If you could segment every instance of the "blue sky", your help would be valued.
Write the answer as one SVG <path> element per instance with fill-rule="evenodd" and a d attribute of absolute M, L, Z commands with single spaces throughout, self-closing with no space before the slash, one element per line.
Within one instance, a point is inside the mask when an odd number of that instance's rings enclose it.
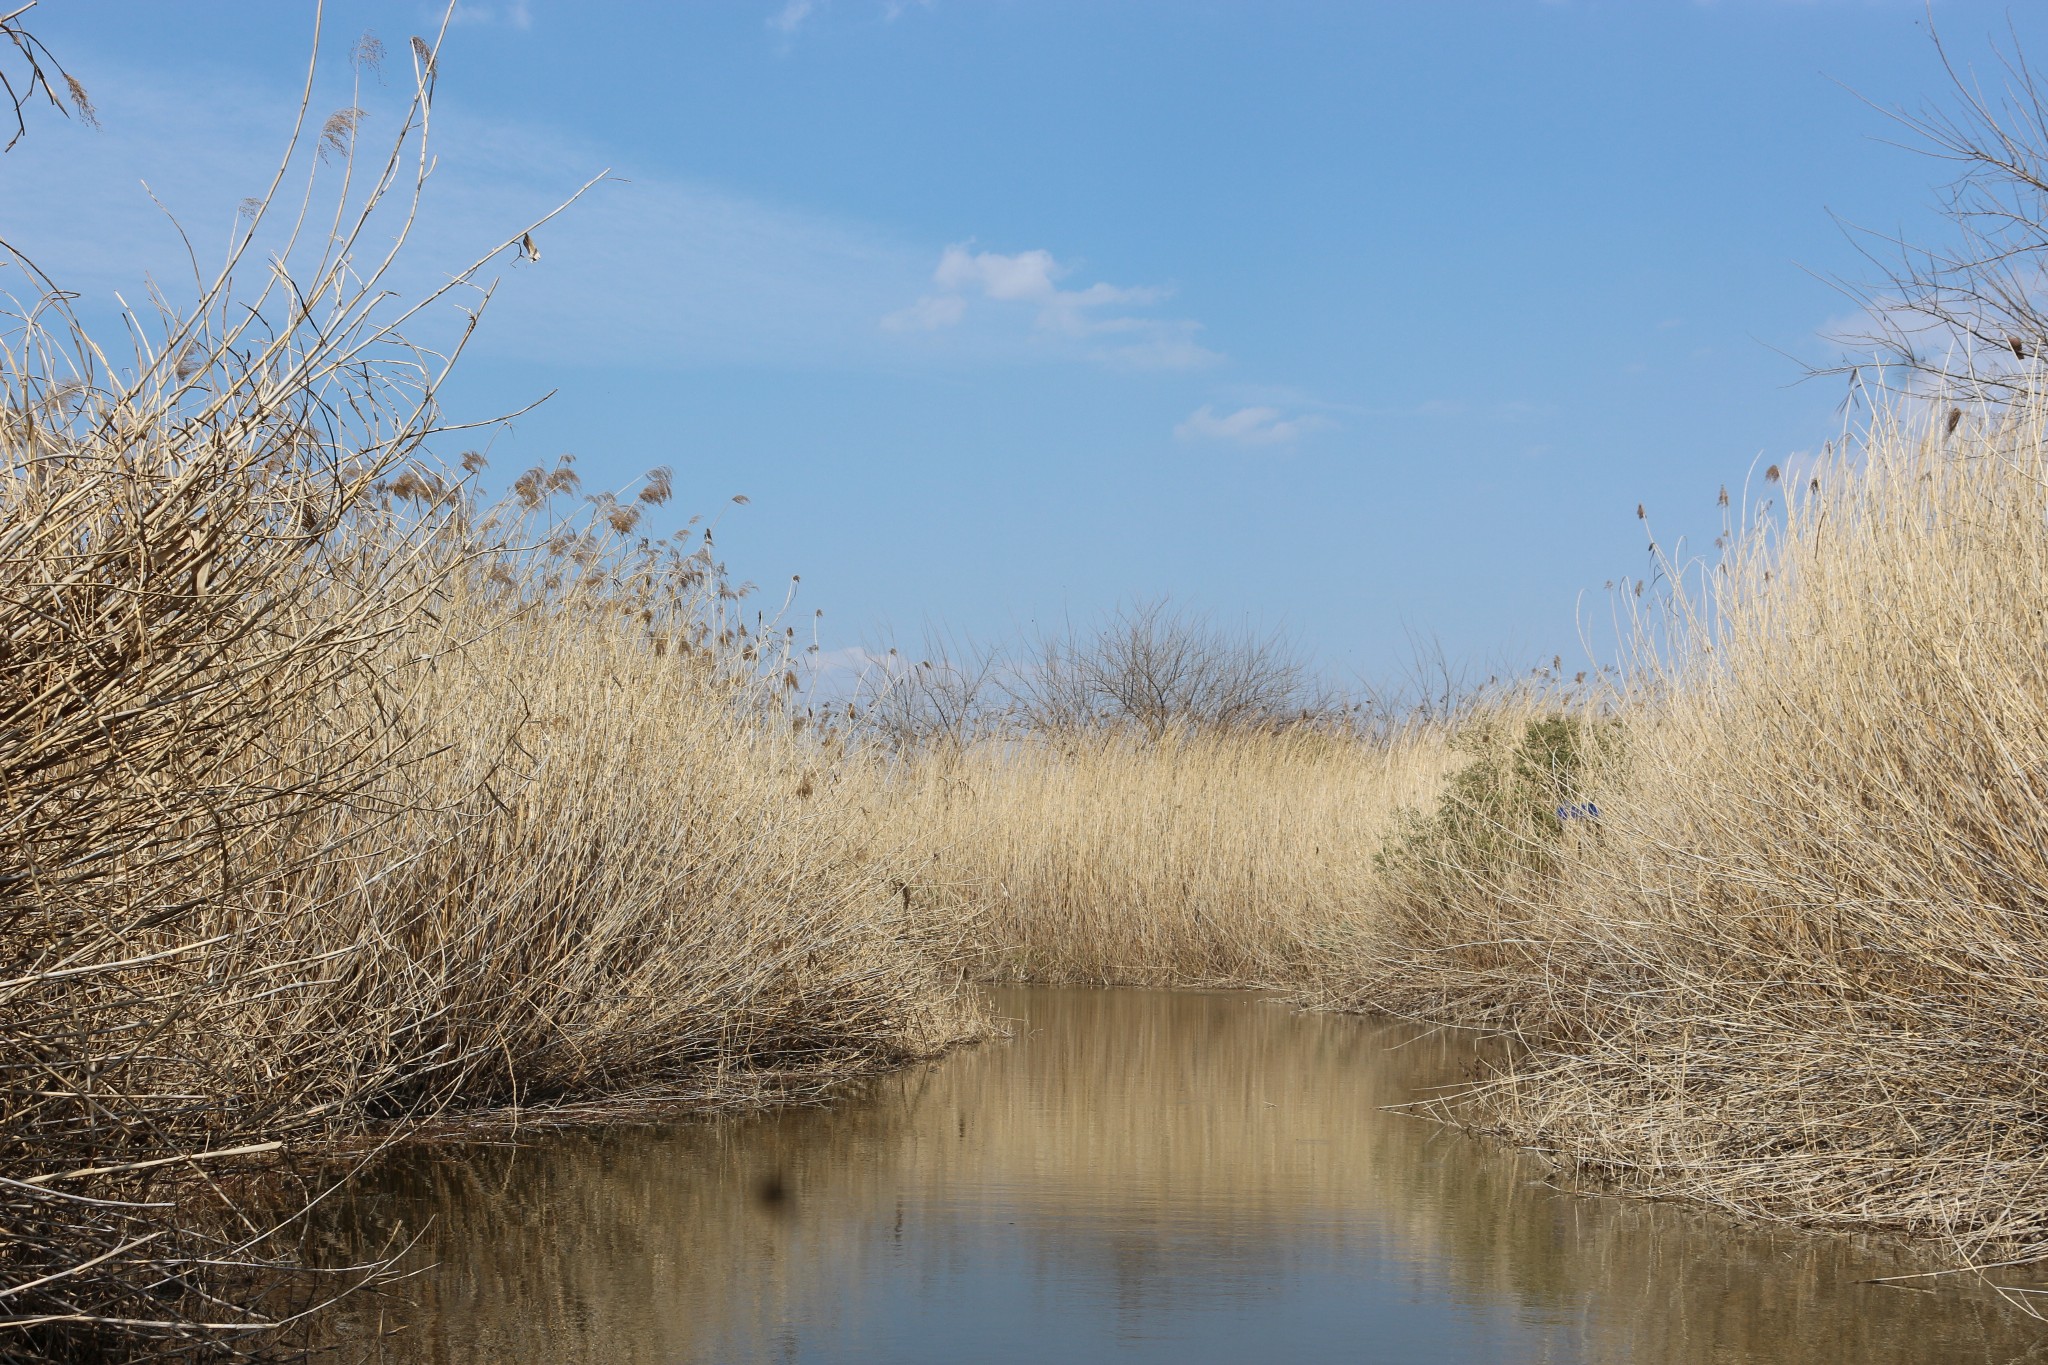
<path fill-rule="evenodd" d="M 1398 673 L 1416 636 L 1438 638 L 1453 657 L 1522 667 L 1556 653 L 1583 668 L 1582 635 L 1609 619 L 1603 583 L 1644 571 L 1643 503 L 1659 539 L 1712 539 L 1717 489 L 1838 433 L 1840 384 L 1797 381 L 1849 304 L 1817 275 L 1869 273 L 1830 215 L 1926 237 L 1941 166 L 1884 144 L 1897 131 L 1866 103 L 1922 105 L 1943 89 L 1920 0 L 1498 0 L 1492 3 L 1064 3 L 1060 0 L 774 0 L 676 4 L 500 0 L 462 7 L 445 45 L 436 107 L 440 163 L 415 260 L 448 268 L 607 167 L 616 175 L 540 235 L 541 261 L 510 268 L 449 405 L 477 416 L 557 391 L 493 447 L 498 474 L 573 450 L 591 488 L 670 464 L 685 514 L 727 505 L 719 546 L 738 573 L 773 589 L 796 573 L 833 649 L 917 635 L 928 624 L 1000 638 L 1163 593 L 1223 621 L 1288 627 L 1336 678 Z M 0 231 L 92 301 L 176 267 L 177 243 L 137 182 L 145 179 L 201 244 L 220 242 L 284 139 L 312 29 L 311 5 L 43 0 L 39 30 L 95 95 L 101 130 L 46 119 L 0 165 Z M 330 0 L 320 110 L 349 100 L 344 47 L 368 28 L 396 53 L 438 8 Z M 1932 11 L 1951 47 L 1981 64 L 2007 7 L 1955 1 Z M 395 121 L 405 74 L 368 93 L 365 139 Z"/>

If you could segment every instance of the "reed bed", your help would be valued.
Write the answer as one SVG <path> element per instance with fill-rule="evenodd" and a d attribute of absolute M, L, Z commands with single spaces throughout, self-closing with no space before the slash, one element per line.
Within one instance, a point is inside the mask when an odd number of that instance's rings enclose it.
<path fill-rule="evenodd" d="M 995 979 L 1279 986 L 1325 1007 L 1397 1014 L 1505 1034 L 1517 1063 L 1442 1112 L 1546 1153 L 1577 1174 L 1765 1220 L 1945 1238 L 1957 1267 L 2010 1264 L 2002 1282 L 2024 1299 L 2029 1266 L 2048 1258 L 2048 1102 L 2039 1040 L 2048 1029 L 2048 840 L 2042 814 L 2048 790 L 2048 441 L 2041 398 L 1994 409 L 1880 416 L 1862 437 L 1788 481 L 1778 473 L 1713 563 L 1664 566 L 1674 589 L 1642 610 L 1620 683 L 1574 696 L 1531 688 L 1481 699 L 1447 722 L 1371 744 L 1308 731 L 1045 732 L 930 748 L 886 768 L 875 798 L 893 839 L 922 849 L 899 866 L 902 895 L 974 950 L 978 972 Z"/>
<path fill-rule="evenodd" d="M 407 776 L 404 822 L 378 832 L 379 877 L 330 861 L 291 900 L 309 911 L 294 939 L 334 942 L 333 970 L 289 1017 L 273 1009 L 261 1023 L 312 1051 L 349 1039 L 361 1060 L 329 1068 L 319 1100 L 347 1108 L 543 1104 L 593 1094 L 719 1098 L 722 1086 L 764 1087 L 783 1078 L 809 1085 L 939 1049 L 971 1029 L 974 1012 L 925 928 L 910 923 L 841 806 L 812 799 L 815 776 L 834 752 L 779 706 L 755 632 L 732 611 L 717 615 L 719 578 L 710 557 L 583 526 L 555 530 L 542 556 L 503 552 L 470 561 L 433 622 L 409 702 L 430 754 Z"/>
<path fill-rule="evenodd" d="M 1102 984 L 1291 985 L 1377 897 L 1376 853 L 1399 812 L 1433 800 L 1445 773 L 1458 762 L 1437 727 L 1420 725 L 1379 740 L 1304 726 L 1283 730 L 1173 729 L 1155 738 L 1131 729 L 997 735 L 964 745 L 940 744 L 879 768 L 867 799 L 880 812 L 875 826 L 888 846 L 913 850 L 897 866 L 904 899 L 960 942 L 985 978 Z"/>
<path fill-rule="evenodd" d="M 9 489 L 10 527 L 8 622 L 19 668 L 8 670 L 7 969 L 0 991 L 0 1148 L 8 1181 L 6 1349 L 20 1357 L 132 1356 L 263 1334 L 309 1302 L 291 1267 L 289 1231 L 256 1216 L 236 1167 L 268 1148 L 313 1154 L 477 1112 L 590 1101 L 731 1104 L 814 1095 L 837 1079 L 933 1052 L 979 1028 L 979 1013 L 926 929 L 911 924 L 843 807 L 809 798 L 834 741 L 809 734 L 779 703 L 759 629 L 741 621 L 710 555 L 625 534 L 644 504 L 543 525 L 551 499 L 490 519 L 415 464 L 365 485 L 339 525 L 219 532 L 136 472 L 167 425 L 155 417 L 112 453 L 86 442 Z M 223 500 L 221 477 L 168 450 L 169 482 L 204 507 L 301 507 L 290 468 L 264 470 L 261 493 Z M 208 559 L 185 547 L 193 540 L 230 547 Z"/>
<path fill-rule="evenodd" d="M 2048 1255 L 2043 1056 L 2048 895 L 2048 625 L 2039 602 L 2048 573 L 2048 457 L 2038 396 L 1997 411 L 1888 419 L 1782 491 L 1783 507 L 1739 532 L 1723 561 L 1684 583 L 1640 636 L 1629 689 L 1602 715 L 1562 719 L 1582 741 L 1559 773 L 1602 814 L 1589 829 L 1547 828 L 1531 809 L 1558 789 L 1514 788 L 1507 763 L 1481 767 L 1391 869 L 1387 908 L 1331 997 L 1341 1003 L 1510 1028 L 1530 1048 L 1522 1064 L 1453 1111 L 1595 1175 L 1749 1216 L 1826 1226 L 1891 1229 L 1946 1239 L 1958 1264 L 2036 1263 Z"/>
<path fill-rule="evenodd" d="M 517 232 L 423 302 L 394 313 L 384 282 L 395 255 L 363 250 L 412 218 L 432 159 L 422 149 L 438 67 L 433 44 L 414 39 L 412 90 L 385 158 L 355 155 L 356 110 L 302 123 L 302 138 L 192 303 L 121 320 L 132 349 L 106 351 L 26 258 L 5 259 L 15 295 L 0 347 L 0 1360 L 122 1360 L 263 1352 L 290 1322 L 377 1270 L 307 1276 L 293 1216 L 322 1191 L 326 1155 L 474 1115 L 598 1101 L 729 1104 L 813 1096 L 838 1079 L 927 1054 L 983 1026 L 932 935 L 907 921 L 849 808 L 811 799 L 814 776 L 837 750 L 785 704 L 786 636 L 746 609 L 702 533 L 651 535 L 669 482 L 659 470 L 629 499 L 580 497 L 570 464 L 530 472 L 494 510 L 473 491 L 482 458 L 434 459 L 458 434 L 441 419 L 435 393 L 462 340 L 438 353 L 406 343 L 403 328 L 458 291 L 488 298 L 480 272 L 531 240 Z M 277 190 L 295 165 L 309 176 L 297 201 Z"/>
<path fill-rule="evenodd" d="M 277 1185 L 317 1198 L 313 1168 L 275 1165 L 473 1117 L 634 1100 L 707 1106 L 806 1096 L 986 1030 L 965 978 L 1282 987 L 1329 1007 L 1385 1011 L 1506 1033 L 1518 1062 L 1445 1110 L 1603 1178 L 1764 1219 L 1941 1236 L 1965 1264 L 2048 1260 L 2048 1092 L 2039 1062 L 2048 1016 L 2048 616 L 2048 401 L 2035 395 L 1923 425 L 1897 415 L 1779 490 L 1703 574 L 1668 566 L 1677 588 L 1643 626 L 1622 685 L 1594 697 L 1494 696 L 1447 719 L 1364 733 L 1340 725 L 1072 718 L 891 746 L 818 724 L 795 702 L 788 630 L 741 601 L 702 530 L 658 535 L 669 480 L 583 499 L 571 463 L 528 471 L 493 508 L 435 398 L 468 330 L 438 353 L 407 343 L 404 328 L 459 290 L 486 301 L 489 262 L 534 249 L 528 228 L 394 315 L 372 225 L 409 220 L 424 186 L 437 47 L 418 39 L 390 153 L 358 158 L 355 108 L 311 120 L 194 302 L 121 320 L 131 348 L 103 350 L 49 281 L 5 247 L 11 303 L 0 333 L 0 1360 L 252 1352 L 349 1277 L 309 1286 Z M 1235 658 L 1183 633 L 1174 667 Z"/>

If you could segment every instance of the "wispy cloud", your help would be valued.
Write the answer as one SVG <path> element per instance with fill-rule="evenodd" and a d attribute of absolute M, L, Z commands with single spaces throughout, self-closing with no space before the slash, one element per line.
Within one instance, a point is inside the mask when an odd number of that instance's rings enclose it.
<path fill-rule="evenodd" d="M 861 682 L 873 675 L 894 676 L 907 666 L 893 650 L 885 654 L 857 645 L 805 654 L 799 658 L 799 663 L 817 683 L 827 684 L 825 690 L 853 693 Z"/>
<path fill-rule="evenodd" d="M 792 35 L 814 11 L 814 0 L 787 0 L 786 4 L 767 21 L 769 27 L 785 35 Z"/>
<path fill-rule="evenodd" d="M 1211 405 L 1204 405 L 1174 427 L 1174 435 L 1181 440 L 1218 442 L 1247 446 L 1273 446 L 1291 443 L 1305 435 L 1334 427 L 1334 421 L 1315 413 L 1289 417 L 1280 409 L 1268 406 L 1247 406 L 1228 413 L 1220 413 Z"/>
<path fill-rule="evenodd" d="M 509 0 L 502 4 L 459 3 L 451 14 L 451 23 L 459 25 L 501 25 L 523 31 L 532 26 L 531 7 L 527 0 Z"/>
<path fill-rule="evenodd" d="M 437 117 L 437 169 L 394 289 L 416 299 L 483 245 L 504 239 L 609 163 L 619 175 L 538 233 L 541 262 L 507 264 L 487 322 L 471 345 L 477 355 L 537 364 L 675 370 L 714 366 L 839 369 L 988 367 L 1064 358 L 1117 367 L 1183 370 L 1215 361 L 1193 322 L 1148 314 L 1170 291 L 1080 279 L 1049 252 L 994 253 L 963 246 L 941 253 L 854 218 L 802 211 L 637 165 L 616 165 L 616 149 L 513 121 L 480 119 L 454 109 Z M 295 106 L 289 87 L 244 92 L 233 101 L 197 102 L 157 73 L 138 69 L 106 73 L 101 133 L 57 121 L 8 155 L 7 235 L 93 306 L 144 289 L 151 275 L 175 297 L 190 278 L 179 236 L 150 196 L 162 201 L 193 238 L 203 267 L 210 268 L 239 222 L 236 205 L 267 182 Z M 390 107 L 369 100 L 366 138 L 397 126 Z"/>
<path fill-rule="evenodd" d="M 622 183 L 600 184 L 576 207 L 537 233 L 542 262 L 512 265 L 472 346 L 479 353 L 538 363 L 671 369 L 713 365 L 848 367 L 903 364 L 900 348 L 876 333 L 874 318 L 920 286 L 930 267 L 927 250 L 853 219 L 800 211 L 702 183 L 621 165 Z M 232 102 L 198 102 L 148 71 L 110 71 L 102 78 L 102 132 L 51 120 L 48 135 L 25 141 L 7 159 L 6 235 L 91 305 L 146 295 L 148 276 L 177 298 L 193 279 L 176 230 L 151 199 L 161 200 L 193 239 L 202 270 L 212 270 L 239 223 L 237 205 L 268 182 L 294 111 L 289 90 L 249 91 Z M 485 121 L 453 109 L 436 117 L 438 165 L 393 288 L 415 299 L 482 247 L 515 233 L 616 158 L 616 150 L 511 122 Z M 367 100 L 366 143 L 397 125 L 389 107 Z M 330 188 L 339 184 L 339 168 L 301 158 Z"/>
<path fill-rule="evenodd" d="M 938 331 L 962 325 L 974 300 L 1029 311 L 1035 331 L 1047 336 L 1085 341 L 1089 357 L 1108 364 L 1142 368 L 1189 368 L 1214 363 L 1222 357 L 1194 341 L 1200 325 L 1191 321 L 1140 316 L 1126 310 L 1150 307 L 1170 298 L 1171 290 L 1161 286 L 1119 286 L 1100 281 L 1078 288 L 1065 288 L 1059 283 L 1073 272 L 1044 248 L 1009 254 L 975 250 L 966 243 L 946 247 L 930 280 L 937 289 L 880 319 L 883 330 L 894 332 Z"/>
<path fill-rule="evenodd" d="M 882 324 L 886 331 L 933 331 L 957 325 L 965 316 L 966 300 L 956 295 L 935 295 L 922 298 L 908 307 L 885 315 Z"/>

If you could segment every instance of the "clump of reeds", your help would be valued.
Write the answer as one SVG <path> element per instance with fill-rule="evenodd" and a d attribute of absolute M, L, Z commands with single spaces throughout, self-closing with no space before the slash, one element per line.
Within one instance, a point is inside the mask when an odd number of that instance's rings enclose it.
<path fill-rule="evenodd" d="M 122 320 L 137 347 L 112 356 L 23 257 L 0 346 L 0 1221 L 0 1355 L 10 1359 L 125 1358 L 252 1349 L 343 1280 L 308 1288 L 276 1195 L 251 1185 L 251 1158 L 308 1153 L 480 1108 L 634 1096 L 698 1102 L 812 1092 L 835 1077 L 935 1048 L 975 1027 L 975 1014 L 855 838 L 854 813 L 802 790 L 833 750 L 781 705 L 782 648 L 702 547 L 638 534 L 668 488 L 658 475 L 635 502 L 600 497 L 572 514 L 573 471 L 539 470 L 499 512 L 480 506 L 466 477 L 435 463 L 438 384 L 452 358 L 407 345 L 400 329 L 434 299 L 393 315 L 382 287 L 397 251 L 356 259 L 385 212 L 409 222 L 431 160 L 422 154 L 437 48 L 415 39 L 416 79 L 388 157 L 357 155 L 358 118 L 329 119 L 250 206 L 227 263 L 183 306 Z M 269 233 L 278 186 L 294 164 L 314 177 L 279 235 Z M 531 251 L 529 229 L 456 274 L 434 298 L 469 288 L 499 252 Z"/>
<path fill-rule="evenodd" d="M 635 537 L 638 516 L 662 498 L 663 474 L 630 504 L 604 497 L 572 522 L 548 521 L 545 490 L 574 491 L 567 469 L 522 475 L 528 505 L 504 510 L 488 534 L 539 547 L 476 549 L 393 659 L 426 755 L 390 788 L 403 817 L 362 833 L 382 865 L 375 879 L 332 860 L 294 887 L 295 939 L 336 945 L 319 990 L 260 1012 L 262 1035 L 305 1054 L 298 1099 L 367 1113 L 542 1104 L 604 1093 L 714 1099 L 740 1086 L 771 1094 L 779 1079 L 806 1086 L 945 1045 L 967 1022 L 953 973 L 936 960 L 856 838 L 846 806 L 805 792 L 806 779 L 833 760 L 835 739 L 811 734 L 782 703 L 785 636 L 769 622 L 745 620 L 708 545 Z"/>
<path fill-rule="evenodd" d="M 1946 1236 L 1970 1262 L 2048 1257 L 2042 1034 L 2048 1022 L 2048 623 L 2038 600 L 2048 573 L 2048 456 L 2041 398 L 2033 395 L 1970 423 L 1881 417 L 1860 443 L 1784 483 L 1785 507 L 1738 532 L 1724 559 L 1682 589 L 1642 638 L 1630 688 L 1610 714 L 1618 760 L 1596 765 L 1581 783 L 1601 813 L 1548 867 L 1502 881 L 1471 876 L 1453 849 L 1438 861 L 1453 871 L 1408 891 L 1459 934 L 1418 932 L 1426 913 L 1393 918 L 1354 960 L 1351 998 L 1464 1020 L 1512 1021 L 1530 1050 L 1522 1066 L 1461 1111 L 1574 1164 L 1635 1185 L 1762 1217 Z"/>
<path fill-rule="evenodd" d="M 932 636 L 917 663 L 891 650 L 864 680 L 853 712 L 863 744 L 832 775 L 836 793 L 870 808 L 873 858 L 888 869 L 904 905 L 986 979 L 1132 984 L 1298 985 L 1310 960 L 1333 954 L 1377 898 L 1374 852 L 1401 811 L 1431 800 L 1450 763 L 1443 715 L 1341 698 L 1319 687 L 1287 638 L 1230 629 L 1161 600 L 1135 602 L 1109 614 L 1091 631 L 1047 635 L 1006 650 Z"/>
<path fill-rule="evenodd" d="M 237 270 L 252 252 L 253 225 L 191 307 L 133 321 L 149 340 L 119 359 L 97 346 L 24 257 L 6 261 L 17 285 L 0 350 L 0 1014 L 0 1154 L 9 1234 L 0 1243 L 0 1339 L 15 1354 L 141 1353 L 198 1339 L 230 1339 L 271 1322 L 275 1310 L 234 1289 L 273 1257 L 260 1228 L 229 1216 L 220 1160 L 277 1143 L 276 1117 L 222 1046 L 243 999 L 282 998 L 302 988 L 298 945 L 275 933 L 280 886 L 341 853 L 334 820 L 409 761 L 404 727 L 365 728 L 349 709 L 379 705 L 392 691 L 382 658 L 432 587 L 413 567 L 450 529 L 441 515 L 397 523 L 371 512 L 372 489 L 418 460 L 434 425 L 430 368 L 368 306 L 378 282 L 331 248 L 298 280 L 267 270 L 254 290 L 237 289 Z M 262 971 L 223 972 L 221 951 L 240 934 L 269 944 Z M 397 183 L 388 165 L 365 214 Z M 197 1209 L 169 1187 L 199 1188 Z"/>

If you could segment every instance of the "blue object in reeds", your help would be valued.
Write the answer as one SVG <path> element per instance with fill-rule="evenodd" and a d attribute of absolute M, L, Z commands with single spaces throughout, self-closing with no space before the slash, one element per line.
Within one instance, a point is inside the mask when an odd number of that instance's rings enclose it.
<path fill-rule="evenodd" d="M 1599 812 L 1596 805 L 1590 802 L 1561 805 L 1556 808 L 1557 818 L 1561 821 L 1584 820 L 1595 821 L 1599 820 Z"/>

